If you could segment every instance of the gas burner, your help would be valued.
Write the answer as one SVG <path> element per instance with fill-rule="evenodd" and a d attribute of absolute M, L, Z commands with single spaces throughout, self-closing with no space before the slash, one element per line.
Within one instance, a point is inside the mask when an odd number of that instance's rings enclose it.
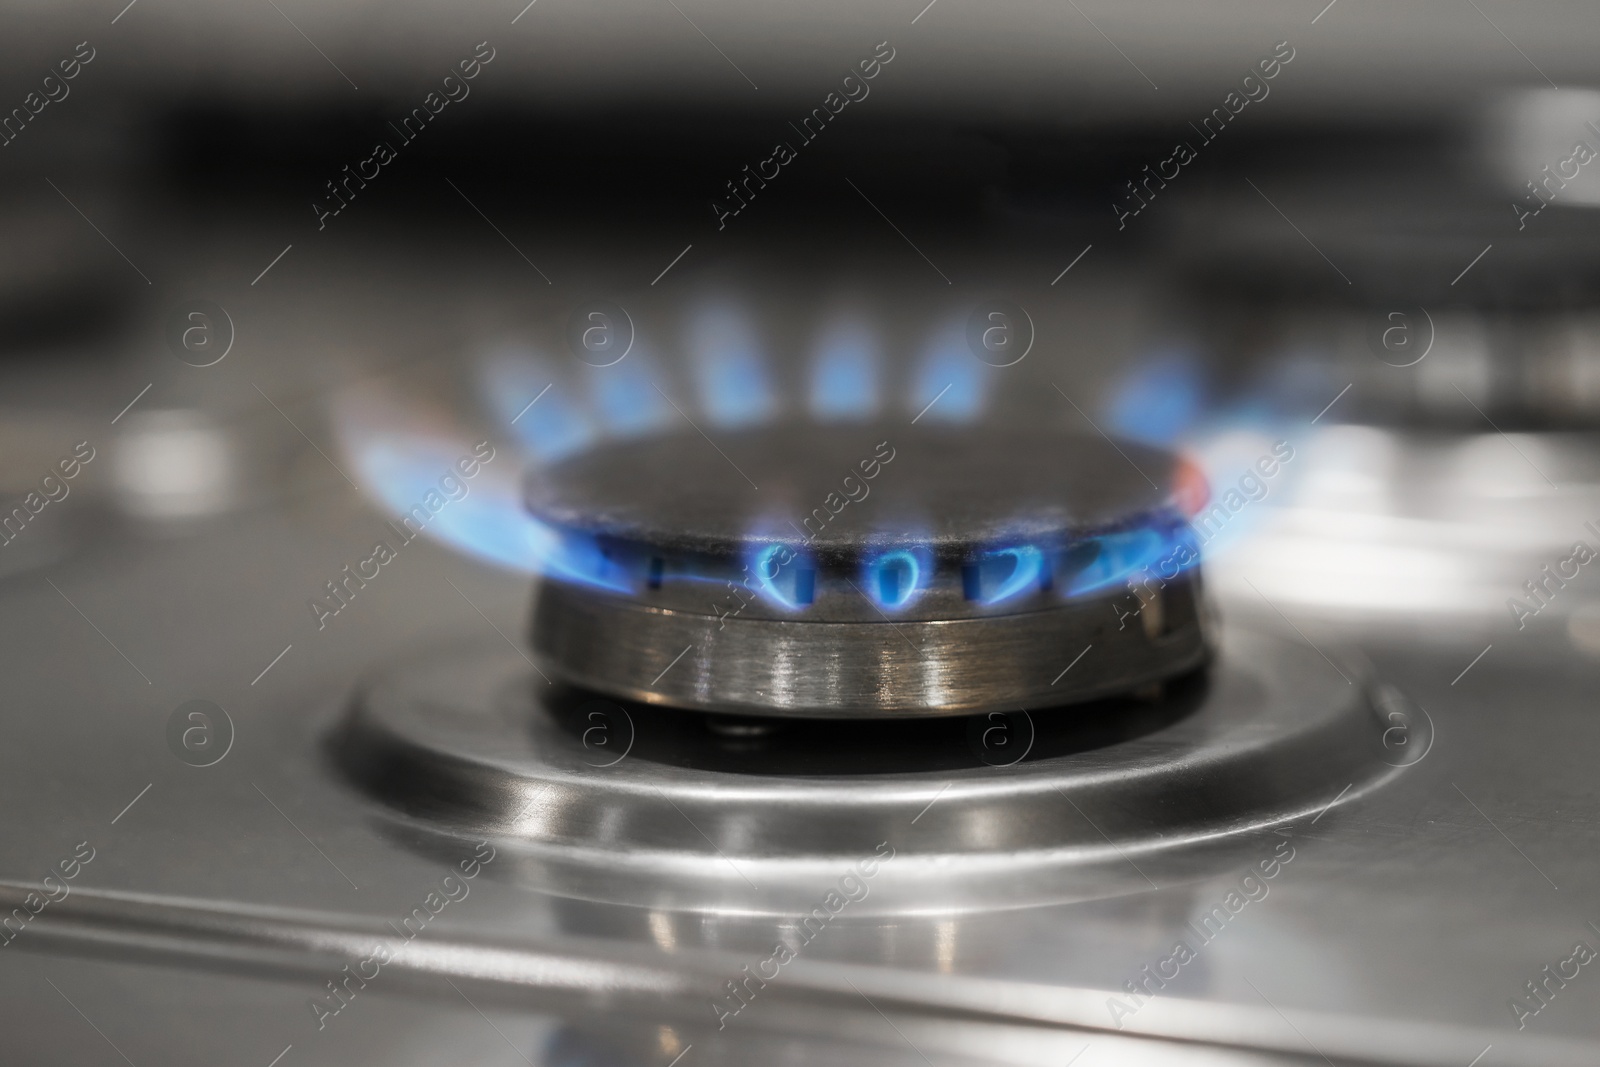
<path fill-rule="evenodd" d="M 1046 432 L 963 432 L 932 427 L 856 427 L 787 425 L 720 434 L 716 443 L 696 433 L 612 443 L 534 472 L 526 489 L 533 516 L 556 531 L 564 546 L 536 599 L 532 630 L 535 659 L 550 677 L 587 690 L 650 704 L 748 716 L 831 718 L 941 716 L 1048 707 L 1144 690 L 1199 667 L 1209 656 L 1194 539 L 1177 501 L 1203 490 L 1192 472 L 1166 453 L 1096 437 Z"/>
<path fill-rule="evenodd" d="M 899 913 L 1007 906 L 1121 894 L 1209 873 L 1254 832 L 1378 785 L 1393 768 L 1382 743 L 1393 712 L 1360 665 L 1336 665 L 1308 646 L 1214 623 L 1203 608 L 1193 537 L 1184 515 L 1205 491 L 1171 455 L 1106 439 L 1043 433 L 784 426 L 613 443 L 530 475 L 526 505 L 557 540 L 533 614 L 533 659 L 503 651 L 459 650 L 412 662 L 364 686 L 335 746 L 346 773 L 395 812 L 394 833 L 420 849 L 458 847 L 461 835 L 497 835 L 527 882 L 573 898 L 701 911 L 782 914 L 825 892 L 844 866 L 884 845 L 896 855 L 869 907 Z"/>

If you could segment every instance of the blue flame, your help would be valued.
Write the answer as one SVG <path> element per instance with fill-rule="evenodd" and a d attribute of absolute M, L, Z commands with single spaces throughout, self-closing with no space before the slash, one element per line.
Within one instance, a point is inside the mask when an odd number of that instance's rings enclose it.
<path fill-rule="evenodd" d="M 1098 555 L 1069 581 L 1065 590 L 1068 596 L 1084 595 L 1122 584 L 1139 575 L 1170 580 L 1199 561 L 1199 553 L 1191 530 L 1185 524 L 1168 531 L 1146 528 L 1101 535 L 1095 539 L 1099 549 Z"/>
<path fill-rule="evenodd" d="M 814 601 L 816 569 L 791 549 L 781 544 L 772 544 L 761 549 L 755 554 L 751 567 L 758 589 L 767 600 L 787 610 L 794 611 L 808 606 Z"/>
<path fill-rule="evenodd" d="M 679 415 L 652 383 L 657 371 L 645 350 L 617 366 L 572 368 L 571 384 L 590 404 L 577 403 L 555 363 L 525 348 L 505 347 L 491 353 L 480 365 L 479 385 L 486 403 L 535 460 L 553 462 L 591 446 L 602 436 L 639 436 L 672 426 Z M 485 562 L 620 593 L 659 587 L 663 580 L 725 583 L 712 569 L 638 554 L 615 554 L 593 538 L 552 528 L 528 516 L 522 501 L 520 459 L 507 456 L 470 479 L 457 479 L 468 491 L 423 514 L 423 531 Z M 1062 582 L 1061 595 L 1080 596 L 1150 576 L 1169 580 L 1199 558 L 1195 532 L 1179 524 L 1107 534 L 1057 552 L 1026 544 L 993 548 L 960 569 L 963 589 L 969 600 L 989 606 L 1017 600 Z M 419 406 L 397 414 L 369 393 L 355 418 L 337 418 L 342 442 L 365 483 L 397 517 L 412 513 L 424 498 L 438 499 L 440 480 L 472 449 L 445 433 L 418 432 L 417 427 L 452 425 L 449 414 Z M 737 304 L 705 305 L 689 319 L 690 358 L 705 416 L 720 429 L 749 426 L 771 419 L 781 407 L 751 320 Z M 1141 440 L 1167 443 L 1215 426 L 1218 415 L 1202 411 L 1205 387 L 1190 357 L 1170 351 L 1133 371 L 1116 393 L 1109 418 L 1113 430 Z M 866 418 L 880 411 L 884 391 L 881 343 L 867 320 L 838 314 L 820 332 L 810 371 L 809 411 L 818 421 Z M 934 421 L 965 424 L 983 414 L 994 373 L 967 350 L 964 323 L 949 319 L 927 338 L 911 377 L 910 412 Z M 885 552 L 863 563 L 860 589 L 885 613 L 903 609 L 936 582 L 934 554 L 919 545 Z M 819 576 L 815 560 L 771 542 L 750 556 L 746 582 L 763 600 L 790 612 L 812 605 Z M 1240 417 L 1258 419 L 1308 392 L 1314 376 L 1301 367 L 1292 375 L 1266 381 L 1246 402 Z"/>
<path fill-rule="evenodd" d="M 967 347 L 963 322 L 946 323 L 931 337 L 924 350 L 913 381 L 911 396 L 911 412 L 919 419 L 966 424 L 979 416 L 985 405 L 987 380 L 983 373 L 984 368 Z"/>
<path fill-rule="evenodd" d="M 491 355 L 482 368 L 480 384 L 485 400 L 501 421 L 536 458 L 553 461 L 582 450 L 594 442 L 596 433 L 578 404 L 570 397 L 551 364 L 525 349 L 504 348 Z"/>
<path fill-rule="evenodd" d="M 926 576 L 932 572 L 932 556 L 924 549 L 901 549 L 888 552 L 869 560 L 864 568 L 863 583 L 867 594 L 880 608 L 894 610 L 905 607 L 925 588 Z"/>
<path fill-rule="evenodd" d="M 1137 366 L 1118 386 L 1110 403 L 1107 418 L 1111 431 L 1123 437 L 1151 445 L 1172 445 L 1192 429 L 1202 413 L 1204 386 L 1193 356 L 1186 352 L 1167 352 Z"/>
<path fill-rule="evenodd" d="M 495 486 L 476 487 L 466 499 L 450 505 L 435 516 L 426 531 L 484 561 L 512 569 L 623 593 L 631 592 L 633 585 L 626 573 L 607 558 L 591 537 L 559 533 L 527 515 L 516 492 L 495 492 Z"/>
<path fill-rule="evenodd" d="M 760 348 L 749 322 L 741 312 L 728 305 L 715 305 L 699 309 L 692 317 L 689 332 L 689 348 L 694 366 L 702 408 L 714 425 L 724 428 L 743 428 L 763 422 L 777 411 L 777 401 Z"/>
<path fill-rule="evenodd" d="M 406 407 L 378 390 L 346 392 L 336 398 L 336 425 L 342 449 L 361 483 L 392 516 L 396 540 L 402 545 L 419 532 L 484 561 L 522 573 L 540 574 L 620 592 L 630 589 L 629 577 L 609 560 L 591 538 L 565 536 L 530 517 L 522 503 L 520 459 L 502 448 L 487 454 L 451 434 L 391 430 L 388 426 L 415 427 L 438 421 L 433 412 Z M 470 478 L 461 472 L 464 458 L 475 472 Z"/>
<path fill-rule="evenodd" d="M 1045 556 L 1039 548 L 1029 545 L 992 549 L 982 555 L 976 563 L 966 565 L 963 569 L 963 585 L 966 598 L 986 605 L 998 604 L 1029 591 L 1038 589 L 1045 574 Z"/>
<path fill-rule="evenodd" d="M 639 436 L 665 428 L 677 416 L 670 404 L 652 384 L 650 362 L 637 350 L 624 363 L 602 368 L 589 368 L 591 395 L 597 412 L 607 431 L 613 436 L 621 438 Z"/>
<path fill-rule="evenodd" d="M 810 408 L 813 415 L 822 420 L 868 419 L 878 411 L 878 347 L 875 338 L 863 323 L 848 320 L 834 324 L 825 331 L 813 364 L 810 394 Z"/>

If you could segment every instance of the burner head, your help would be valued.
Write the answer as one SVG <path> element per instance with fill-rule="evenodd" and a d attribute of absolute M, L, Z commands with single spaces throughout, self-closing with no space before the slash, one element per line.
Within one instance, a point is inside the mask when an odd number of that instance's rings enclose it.
<path fill-rule="evenodd" d="M 1199 666 L 1208 655 L 1200 597 L 1198 547 L 1175 495 L 1204 489 L 1171 455 L 1128 443 L 1048 431 L 960 431 L 931 427 L 790 425 L 705 436 L 694 433 L 608 444 L 532 473 L 526 490 L 529 511 L 559 537 L 533 612 L 533 649 L 543 671 L 573 685 L 644 702 L 747 715 L 827 717 L 949 715 L 1057 705 L 1133 691 Z"/>

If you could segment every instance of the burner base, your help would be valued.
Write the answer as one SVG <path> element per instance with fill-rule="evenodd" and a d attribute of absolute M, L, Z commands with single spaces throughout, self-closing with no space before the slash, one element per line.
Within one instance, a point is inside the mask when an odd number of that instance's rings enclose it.
<path fill-rule="evenodd" d="M 1208 674 L 1177 683 L 1137 730 L 1107 735 L 1108 705 L 949 723 L 791 723 L 772 738 L 718 738 L 694 715 L 636 715 L 611 702 L 558 695 L 511 653 L 462 654 L 407 666 L 365 689 L 337 743 L 342 763 L 367 790 L 407 816 L 391 823 L 401 835 L 459 849 L 457 839 L 493 834 L 525 881 L 567 897 L 699 910 L 804 911 L 856 860 L 883 848 L 895 853 L 859 910 L 963 910 L 1118 895 L 1211 873 L 1256 831 L 1358 796 L 1395 771 L 1385 763 L 1384 728 L 1360 669 L 1344 666 L 1347 682 L 1309 647 L 1233 628 L 1224 632 L 1223 656 Z M 797 754 L 803 741 L 820 753 L 808 765 Z M 954 727 L 955 742 L 928 738 Z"/>
<path fill-rule="evenodd" d="M 1110 599 L 1090 598 L 1042 611 L 962 619 L 868 623 L 727 619 L 653 607 L 608 594 L 547 581 L 538 594 L 532 627 L 534 656 L 546 675 L 576 686 L 641 703 L 743 715 L 838 719 L 862 717 L 905 718 L 1035 710 L 1127 693 L 1193 670 L 1210 658 L 1197 577 L 1186 575 L 1167 585 L 1139 615 L 1120 618 Z"/>

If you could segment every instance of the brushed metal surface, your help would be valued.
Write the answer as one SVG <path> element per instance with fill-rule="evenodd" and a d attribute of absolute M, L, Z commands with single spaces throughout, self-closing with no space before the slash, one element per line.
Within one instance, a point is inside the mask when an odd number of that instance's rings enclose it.
<path fill-rule="evenodd" d="M 1121 693 L 1196 669 L 1210 656 L 1197 575 L 1191 572 L 1161 590 L 1162 630 L 1144 625 L 1155 616 L 1119 618 L 1139 603 L 1123 590 L 1025 613 L 931 621 L 821 622 L 718 617 L 641 605 L 613 594 L 547 581 L 537 592 L 531 633 L 534 656 L 546 675 L 599 692 L 647 703 L 731 713 L 817 718 L 940 716 L 1050 707 Z"/>
<path fill-rule="evenodd" d="M 1215 671 L 1172 687 L 1164 708 L 1109 702 L 1004 721 L 980 716 L 975 727 L 1006 732 L 1017 762 L 995 765 L 999 738 L 934 728 L 877 735 L 843 724 L 809 723 L 757 743 L 716 741 L 693 717 L 670 723 L 577 695 L 565 716 L 519 656 L 501 651 L 442 653 L 378 678 L 365 689 L 337 743 L 344 767 L 373 794 L 449 836 L 492 834 L 531 864 L 530 881 L 572 887 L 575 895 L 692 908 L 790 911 L 823 894 L 851 861 L 885 842 L 896 856 L 863 911 L 913 912 L 1096 897 L 1143 887 L 1152 856 L 1160 873 L 1207 868 L 1184 850 L 1315 811 L 1341 796 L 1361 796 L 1393 771 L 1382 741 L 1387 719 L 1371 700 L 1371 680 L 1351 665 L 1343 676 L 1308 647 L 1236 628 Z M 883 745 L 842 774 L 826 748 Z M 1105 721 L 1141 712 L 1145 721 L 1123 734 L 1105 732 Z"/>

